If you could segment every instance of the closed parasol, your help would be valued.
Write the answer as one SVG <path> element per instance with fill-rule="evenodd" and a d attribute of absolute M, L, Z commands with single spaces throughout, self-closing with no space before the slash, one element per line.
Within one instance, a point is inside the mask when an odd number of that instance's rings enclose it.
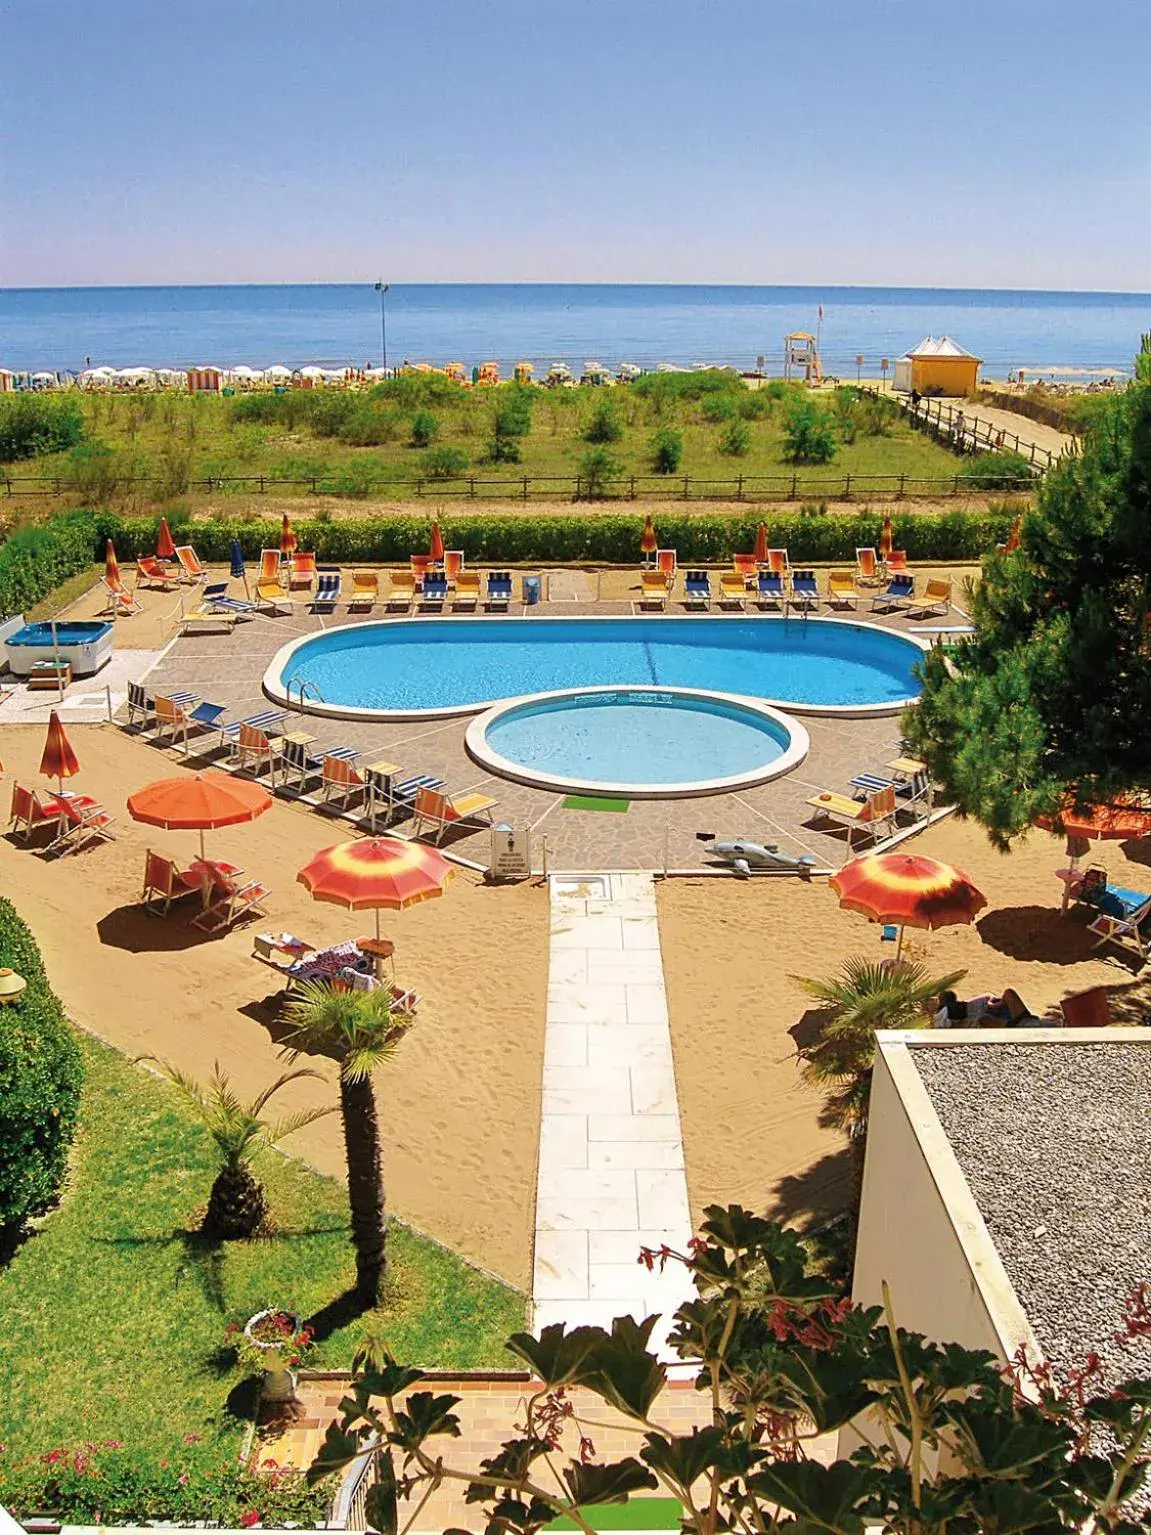
<path fill-rule="evenodd" d="M 437 851 L 418 843 L 383 837 L 351 841 L 320 850 L 296 876 L 316 900 L 343 906 L 351 910 L 376 910 L 376 938 L 380 937 L 379 910 L 385 909 L 399 910 L 442 895 L 445 887 L 458 871 Z"/>
<path fill-rule="evenodd" d="M 297 550 L 297 539 L 291 525 L 289 515 L 285 512 L 282 518 L 280 541 L 280 551 L 282 556 L 289 556 Z"/>
<path fill-rule="evenodd" d="M 204 856 L 204 831 L 252 821 L 267 811 L 272 803 L 272 794 L 263 785 L 210 770 L 202 773 L 156 781 L 135 792 L 126 802 L 133 820 L 170 829 L 190 829 L 200 831 L 200 856 Z"/>
<path fill-rule="evenodd" d="M 64 779 L 76 776 L 80 771 L 80 765 L 57 712 L 53 710 L 50 715 L 44 749 L 39 771 L 44 775 L 57 780 L 58 788 L 62 791 Z"/>
<path fill-rule="evenodd" d="M 894 545 L 892 517 L 888 513 L 884 518 L 878 541 L 878 553 L 880 558 L 885 561 L 889 559 Z"/>
<path fill-rule="evenodd" d="M 166 518 L 161 518 L 157 536 L 156 557 L 161 560 L 170 560 L 175 558 L 175 547 L 173 538 Z"/>
<path fill-rule="evenodd" d="M 1022 516 L 1020 515 L 1014 519 L 1006 542 L 1003 547 L 1003 554 L 1009 554 L 1015 552 L 1021 547 L 1021 532 Z"/>
<path fill-rule="evenodd" d="M 435 519 L 432 524 L 428 555 L 429 561 L 435 563 L 441 563 L 444 558 L 444 543 L 439 521 Z"/>
<path fill-rule="evenodd" d="M 949 865 L 923 856 L 898 853 L 868 855 L 850 862 L 828 881 L 842 909 L 858 912 L 877 922 L 899 926 L 897 956 L 901 952 L 904 926 L 933 930 L 942 926 L 970 924 L 988 902 L 966 873 Z"/>
<path fill-rule="evenodd" d="M 645 519 L 640 545 L 642 554 L 647 557 L 655 553 L 658 547 L 658 540 L 652 518 L 649 514 Z"/>
<path fill-rule="evenodd" d="M 109 537 L 106 541 L 105 562 L 105 581 L 109 589 L 113 592 L 119 591 L 121 587 L 121 581 L 119 565 L 113 541 Z"/>
<path fill-rule="evenodd" d="M 766 566 L 768 561 L 768 544 L 767 527 L 765 521 L 759 521 L 754 547 L 754 558 L 758 566 Z"/>

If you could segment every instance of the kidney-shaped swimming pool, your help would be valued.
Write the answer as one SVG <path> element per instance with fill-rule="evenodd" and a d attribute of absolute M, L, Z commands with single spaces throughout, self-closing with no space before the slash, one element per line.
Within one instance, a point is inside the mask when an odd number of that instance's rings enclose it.
<path fill-rule="evenodd" d="M 277 653 L 264 678 L 265 691 L 280 702 L 298 699 L 302 689 L 310 709 L 365 717 L 472 713 L 508 697 L 592 686 L 682 687 L 749 696 L 803 710 L 894 713 L 919 694 L 913 668 L 923 653 L 915 641 L 871 625 L 827 619 L 719 618 L 533 618 L 461 618 L 394 620 L 341 627 L 295 641 Z"/>

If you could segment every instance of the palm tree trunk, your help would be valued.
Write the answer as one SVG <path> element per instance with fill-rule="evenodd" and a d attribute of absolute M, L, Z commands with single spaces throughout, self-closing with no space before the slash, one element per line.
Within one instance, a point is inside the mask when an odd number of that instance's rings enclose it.
<path fill-rule="evenodd" d="M 350 1082 L 341 1073 L 340 1094 L 345 1141 L 352 1240 L 356 1255 L 356 1291 L 365 1305 L 374 1306 L 380 1304 L 386 1269 L 387 1220 L 376 1101 L 370 1077 Z"/>

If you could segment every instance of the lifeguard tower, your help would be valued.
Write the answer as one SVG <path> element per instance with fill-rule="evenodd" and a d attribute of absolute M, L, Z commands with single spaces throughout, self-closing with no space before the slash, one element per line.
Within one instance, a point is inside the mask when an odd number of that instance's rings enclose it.
<path fill-rule="evenodd" d="M 801 380 L 809 384 L 821 384 L 823 380 L 821 363 L 815 335 L 804 332 L 786 334 L 784 356 L 785 366 L 784 379 L 789 382 Z"/>

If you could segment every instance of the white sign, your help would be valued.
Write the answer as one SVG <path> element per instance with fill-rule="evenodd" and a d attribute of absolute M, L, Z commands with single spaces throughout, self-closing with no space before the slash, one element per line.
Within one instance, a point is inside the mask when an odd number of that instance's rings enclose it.
<path fill-rule="evenodd" d="M 490 876 L 496 880 L 517 880 L 530 878 L 531 873 L 530 850 L 530 839 L 529 835 L 518 836 L 508 825 L 496 825 L 491 832 L 491 847 Z"/>

